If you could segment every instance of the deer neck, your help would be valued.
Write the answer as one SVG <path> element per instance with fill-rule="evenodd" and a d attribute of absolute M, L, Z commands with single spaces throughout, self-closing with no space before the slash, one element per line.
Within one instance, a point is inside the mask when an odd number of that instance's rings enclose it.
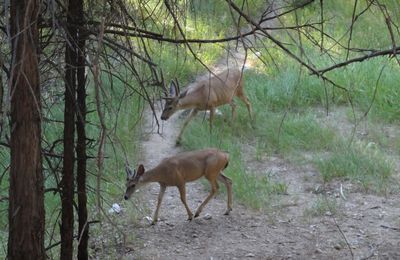
<path fill-rule="evenodd" d="M 199 97 L 197 97 L 196 93 L 187 93 L 184 97 L 180 98 L 179 97 L 178 106 L 179 110 L 186 109 L 194 108 L 198 107 L 199 99 Z"/>
<path fill-rule="evenodd" d="M 159 172 L 154 169 L 153 169 L 146 171 L 140 179 L 140 183 L 145 184 L 155 182 L 160 182 L 160 176 Z"/>

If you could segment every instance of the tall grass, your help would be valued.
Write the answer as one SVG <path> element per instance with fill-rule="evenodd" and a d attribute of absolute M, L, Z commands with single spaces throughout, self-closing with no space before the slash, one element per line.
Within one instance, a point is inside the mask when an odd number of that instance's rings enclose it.
<path fill-rule="evenodd" d="M 361 185 L 365 191 L 371 191 L 381 193 L 385 193 L 391 188 L 389 184 L 393 170 L 393 165 L 380 151 L 375 148 L 366 146 L 362 146 L 362 144 L 357 144 L 350 146 L 343 144 L 338 144 L 331 154 L 324 158 L 324 157 L 318 159 L 315 163 L 323 178 L 327 182 L 339 178 L 349 179 Z"/>

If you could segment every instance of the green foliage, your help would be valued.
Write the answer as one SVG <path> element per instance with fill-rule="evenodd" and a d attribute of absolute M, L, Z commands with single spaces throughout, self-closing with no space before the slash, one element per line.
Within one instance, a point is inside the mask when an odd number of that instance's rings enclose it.
<path fill-rule="evenodd" d="M 400 103 L 395 101 L 400 99 L 400 91 L 397 86 L 400 79 L 399 66 L 393 62 L 395 61 L 390 61 L 385 58 L 378 58 L 359 64 L 353 64 L 343 69 L 338 70 L 333 73 L 329 73 L 329 75 L 343 86 L 349 86 L 350 95 L 356 108 L 364 113 L 369 112 L 369 115 L 376 121 L 380 122 L 393 123 L 400 122 Z"/>
<path fill-rule="evenodd" d="M 386 24 L 378 5 L 373 5 L 365 12 L 363 12 L 367 7 L 369 2 L 359 0 L 357 4 L 356 15 L 358 15 L 363 11 L 354 24 L 351 46 L 356 46 L 362 48 L 386 48 L 391 45 L 391 41 Z M 324 7 L 323 11 L 325 20 L 324 31 L 333 37 L 332 39 L 326 36 L 324 40 L 327 48 L 340 52 L 345 51 L 344 49 L 339 47 L 333 39 L 339 40 L 339 44 L 347 45 L 350 25 L 352 20 L 352 16 L 354 5 L 354 1 L 341 0 L 324 2 Z M 304 24 L 308 21 L 315 21 L 320 15 L 319 3 L 315 2 L 314 4 L 310 5 L 305 8 L 298 10 L 297 16 L 300 24 Z M 397 0 L 383 1 L 387 8 L 389 14 L 395 23 L 399 24 L 399 5 Z M 295 19 L 294 15 L 290 16 L 285 16 L 285 21 L 294 23 Z M 312 36 L 319 41 L 320 37 L 319 32 L 315 32 Z M 394 36 L 397 43 L 399 39 L 399 35 L 395 33 Z"/>
<path fill-rule="evenodd" d="M 325 76 L 348 91 L 334 87 L 330 84 L 322 81 L 315 76 L 310 75 L 308 70 L 304 68 L 300 69 L 299 64 L 278 48 L 277 49 L 260 50 L 260 55 L 269 66 L 265 68 L 264 64 L 258 63 L 260 71 L 267 72 L 262 83 L 265 87 L 256 94 L 274 98 L 269 103 L 270 110 L 279 111 L 286 108 L 300 109 L 310 106 L 348 105 L 353 102 L 355 109 L 364 113 L 368 111 L 370 116 L 375 120 L 381 122 L 398 123 L 400 119 L 400 103 L 395 101 L 400 99 L 400 91 L 397 85 L 400 79 L 400 70 L 396 60 L 385 57 L 373 58 L 360 63 L 353 63 L 345 67 L 326 73 Z M 314 43 L 321 43 L 321 32 L 303 29 L 309 36 L 301 35 L 303 55 L 296 44 L 287 46 L 291 51 L 316 68 L 321 69 L 346 60 L 347 51 L 341 46 L 347 46 L 354 2 L 343 0 L 324 3 L 324 16 L 326 20 L 324 31 L 339 42 L 334 41 L 328 37 L 324 36 L 324 47 L 329 50 L 329 56 L 326 52 L 322 52 Z M 351 46 L 359 48 L 390 49 L 392 44 L 388 29 L 378 5 L 372 5 L 369 10 L 359 16 L 353 27 Z M 320 11 L 318 4 L 314 3 L 297 11 L 298 24 L 304 24 L 311 21 L 316 21 Z M 397 0 L 389 0 L 384 3 L 393 21 L 399 22 L 400 18 L 397 11 L 400 7 Z M 285 33 L 277 33 L 273 35 L 283 42 L 292 42 L 294 38 Z M 295 14 L 291 14 L 282 18 L 286 24 L 296 24 Z M 358 2 L 356 14 L 362 12 L 367 6 L 367 2 Z M 365 55 L 368 52 L 350 52 L 349 59 Z M 250 72 L 249 81 L 257 81 Z M 395 41 L 399 41 L 399 34 L 394 33 Z M 264 44 L 269 44 L 267 39 Z"/>
<path fill-rule="evenodd" d="M 9 178 L 7 167 L 9 166 L 3 163 L 10 161 L 10 156 L 7 149 L 2 148 L 0 151 L 0 258 L 5 259 L 6 255 L 6 251 L 8 238 L 8 200 L 5 199 L 8 198 Z"/>
<path fill-rule="evenodd" d="M 309 113 L 308 115 L 290 114 L 285 117 L 283 114 L 272 114 L 268 117 L 264 117 L 268 120 L 263 122 L 255 129 L 259 131 L 256 137 L 259 144 L 264 143 L 265 151 L 278 152 L 284 154 L 289 154 L 298 151 L 314 151 L 328 149 L 333 142 L 335 136 L 333 130 L 320 126 L 318 122 Z"/>
<path fill-rule="evenodd" d="M 256 97 L 257 106 L 262 104 L 274 111 L 280 111 L 291 107 L 302 108 L 309 107 L 307 106 L 322 104 L 325 96 L 324 89 L 320 81 L 312 77 L 305 77 L 299 73 L 299 69 L 294 66 L 291 66 L 283 71 L 272 77 L 267 74 L 262 73 L 258 73 L 252 70 L 246 71 L 245 78 L 246 90 L 253 92 L 251 96 Z"/>
<path fill-rule="evenodd" d="M 377 148 L 361 145 L 363 144 L 355 144 L 350 147 L 343 144 L 339 144 L 333 150 L 331 154 L 326 157 L 319 158 L 315 163 L 325 181 L 330 181 L 337 178 L 349 179 L 358 183 L 363 187 L 365 191 L 386 192 L 393 172 L 393 166 Z"/>
<path fill-rule="evenodd" d="M 400 154 L 400 137 L 396 137 L 398 138 L 395 140 L 395 150 L 399 156 Z"/>

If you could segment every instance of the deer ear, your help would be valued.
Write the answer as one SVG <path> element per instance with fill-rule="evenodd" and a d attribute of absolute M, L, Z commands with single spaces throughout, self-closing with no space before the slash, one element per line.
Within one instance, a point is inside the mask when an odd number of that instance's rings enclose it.
<path fill-rule="evenodd" d="M 141 163 L 138 167 L 137 174 L 139 176 L 143 175 L 145 171 L 145 169 L 143 165 Z"/>
<path fill-rule="evenodd" d="M 176 85 L 174 81 L 171 81 L 170 86 L 170 91 L 169 89 L 170 95 L 170 97 L 174 97 L 177 96 L 178 92 L 177 86 Z"/>
<path fill-rule="evenodd" d="M 127 174 L 127 178 L 133 177 L 131 176 L 133 175 L 131 170 L 128 165 L 127 163 L 125 166 L 126 174 Z"/>
<path fill-rule="evenodd" d="M 187 89 L 182 93 L 180 93 L 179 98 L 181 98 L 185 97 L 188 91 L 188 89 Z"/>

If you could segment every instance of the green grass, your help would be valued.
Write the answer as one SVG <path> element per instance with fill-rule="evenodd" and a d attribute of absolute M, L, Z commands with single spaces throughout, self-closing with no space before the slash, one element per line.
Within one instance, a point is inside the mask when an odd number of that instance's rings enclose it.
<path fill-rule="evenodd" d="M 361 64 L 354 64 L 330 74 L 331 77 L 344 86 L 349 86 L 351 97 L 356 108 L 364 114 L 368 112 L 370 117 L 376 122 L 385 123 L 400 123 L 400 103 L 395 101 L 400 99 L 400 91 L 397 85 L 400 79 L 399 66 L 392 61 L 390 61 L 385 58 L 378 58 Z"/>
<path fill-rule="evenodd" d="M 396 139 L 394 144 L 395 146 L 395 150 L 399 156 L 400 154 L 400 137 L 396 137 L 398 138 Z"/>
<path fill-rule="evenodd" d="M 315 163 L 323 178 L 327 182 L 340 178 L 343 179 L 347 179 L 361 185 L 365 191 L 371 191 L 381 193 L 387 193 L 393 171 L 393 166 L 389 160 L 385 158 L 383 154 L 377 149 L 373 147 L 363 146 L 360 144 L 355 144 L 350 147 L 343 144 L 337 146 L 328 157 L 318 159 Z"/>
<path fill-rule="evenodd" d="M 8 197 L 8 189 L 9 185 L 8 174 L 6 171 L 8 165 L 4 162 L 9 162 L 9 154 L 7 149 L 1 148 L 0 151 L 0 178 L 4 178 L 0 182 L 0 239 L 0 258 L 5 259 L 6 255 L 8 236 L 8 200 L 3 199 Z M 3 173 L 5 174 L 3 177 Z"/>
<path fill-rule="evenodd" d="M 332 215 L 336 215 L 338 206 L 336 201 L 335 199 L 327 198 L 320 196 L 314 201 L 312 206 L 311 207 L 304 210 L 303 215 L 303 216 L 307 218 L 314 217 L 319 217 L 327 214 Z"/>
<path fill-rule="evenodd" d="M 282 113 L 276 113 L 262 118 L 267 120 L 257 127 L 257 135 L 255 135 L 258 144 L 267 152 L 278 153 L 284 155 L 288 155 L 299 152 L 308 151 L 319 151 L 327 149 L 331 146 L 334 141 L 335 135 L 334 131 L 328 128 L 322 127 L 311 114 L 289 114 L 285 117 Z M 257 123 L 261 123 L 259 119 Z"/>

